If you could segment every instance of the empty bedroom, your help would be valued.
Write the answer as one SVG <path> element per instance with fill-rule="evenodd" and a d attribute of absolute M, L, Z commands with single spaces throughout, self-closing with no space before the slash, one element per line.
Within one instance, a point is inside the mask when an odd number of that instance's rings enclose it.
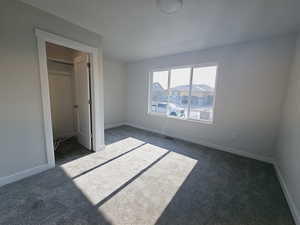
<path fill-rule="evenodd" d="M 295 0 L 140 0 L 0 0 L 0 225 L 68 224 L 89 225 L 295 225 L 300 225 L 300 89 L 300 2 Z"/>

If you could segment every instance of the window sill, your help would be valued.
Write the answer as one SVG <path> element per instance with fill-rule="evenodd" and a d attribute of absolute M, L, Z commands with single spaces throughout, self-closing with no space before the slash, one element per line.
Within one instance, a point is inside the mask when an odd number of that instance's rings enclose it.
<path fill-rule="evenodd" d="M 147 112 L 147 115 L 151 116 L 155 116 L 163 118 L 176 120 L 189 122 L 196 123 L 204 124 L 209 125 L 213 125 L 214 123 L 214 121 L 200 120 L 187 119 L 174 117 L 175 116 L 170 116 L 164 115 L 159 113 Z"/>

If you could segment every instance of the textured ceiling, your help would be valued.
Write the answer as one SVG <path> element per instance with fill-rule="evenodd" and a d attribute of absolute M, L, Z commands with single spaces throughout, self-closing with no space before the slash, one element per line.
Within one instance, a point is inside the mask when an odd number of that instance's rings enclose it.
<path fill-rule="evenodd" d="M 184 0 L 183 7 L 177 14 L 168 15 L 162 14 L 156 5 L 156 0 L 33 0 L 22 0 L 25 2 L 41 9 L 99 34 L 103 37 L 104 45 L 104 54 L 109 57 L 129 62 L 160 56 L 201 49 L 273 36 L 298 30 L 300 23 L 300 0 Z"/>

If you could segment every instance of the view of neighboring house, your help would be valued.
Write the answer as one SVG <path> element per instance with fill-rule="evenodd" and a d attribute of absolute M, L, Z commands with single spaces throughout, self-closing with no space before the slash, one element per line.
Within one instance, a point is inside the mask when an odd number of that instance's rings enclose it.
<path fill-rule="evenodd" d="M 215 90 L 207 85 L 199 84 L 194 84 L 193 86 L 192 84 L 191 101 L 191 105 L 192 107 L 211 106 L 213 103 L 214 91 Z M 188 104 L 188 99 L 190 90 L 190 86 L 188 85 L 181 85 L 170 89 L 170 102 L 175 104 L 179 106 L 184 106 Z M 167 102 L 168 98 L 168 90 L 164 89 L 158 82 L 152 84 L 152 101 L 157 102 Z"/>
<path fill-rule="evenodd" d="M 168 98 L 168 90 L 163 88 L 160 83 L 156 82 L 152 84 L 152 101 L 157 102 L 167 102 Z"/>
<path fill-rule="evenodd" d="M 164 113 L 167 112 L 167 107 L 169 111 L 169 115 L 180 117 L 187 117 L 188 111 L 188 104 L 190 92 L 190 85 L 181 85 L 173 87 L 168 90 L 163 88 L 160 83 L 154 82 L 152 85 L 152 111 L 160 113 Z M 196 119 L 204 119 L 209 120 L 212 116 L 212 109 L 214 98 L 214 89 L 207 85 L 201 84 L 193 84 L 191 87 L 191 116 Z M 169 99 L 167 98 L 169 94 Z"/>
<path fill-rule="evenodd" d="M 209 85 L 199 84 L 194 84 L 192 85 L 191 96 L 191 107 L 209 106 L 213 104 L 214 89 L 208 86 Z M 181 85 L 170 89 L 171 93 L 170 94 L 170 102 L 183 106 L 188 104 L 188 100 L 190 89 L 190 85 Z"/>

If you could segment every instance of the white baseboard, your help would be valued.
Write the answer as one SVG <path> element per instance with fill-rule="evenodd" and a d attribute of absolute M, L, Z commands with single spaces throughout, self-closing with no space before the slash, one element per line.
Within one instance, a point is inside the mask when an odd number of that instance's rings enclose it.
<path fill-rule="evenodd" d="M 105 129 L 108 129 L 117 127 L 127 124 L 125 122 L 121 122 L 119 123 L 105 124 L 104 128 L 105 126 Z"/>
<path fill-rule="evenodd" d="M 197 141 L 186 138 L 185 138 L 174 136 L 159 130 L 151 129 L 144 127 L 131 123 L 127 123 L 129 122 L 125 123 L 122 125 L 126 125 L 156 133 L 172 137 L 177 139 L 182 140 L 201 145 L 212 148 L 218 150 L 227 152 L 241 156 L 269 163 L 274 163 L 274 159 L 272 157 L 268 157 L 255 154 L 244 151 L 243 150 L 235 149 L 231 147 L 224 146 L 209 142 L 202 140 L 197 140 Z"/>
<path fill-rule="evenodd" d="M 48 164 L 43 164 L 45 165 L 42 165 L 29 169 L 19 172 L 16 173 L 8 176 L 2 177 L 0 177 L 0 187 L 7 184 L 17 181 L 30 176 L 40 173 L 49 169 L 53 167 L 52 166 Z"/>
<path fill-rule="evenodd" d="M 294 202 L 292 197 L 290 193 L 286 182 L 281 172 L 280 168 L 277 163 L 274 163 L 274 166 L 280 183 L 284 193 L 285 197 L 287 201 L 292 214 L 296 225 L 300 225 L 300 215 L 298 210 L 297 209 L 295 202 Z"/>

